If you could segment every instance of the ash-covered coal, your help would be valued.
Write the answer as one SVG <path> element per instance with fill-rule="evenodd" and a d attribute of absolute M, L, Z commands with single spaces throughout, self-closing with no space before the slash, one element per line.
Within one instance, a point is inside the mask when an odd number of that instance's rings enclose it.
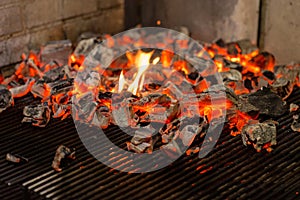
<path fill-rule="evenodd" d="M 65 167 L 68 163 L 70 160 L 74 160 L 76 158 L 75 153 L 75 149 L 71 149 L 63 145 L 61 145 L 57 148 L 54 159 L 52 163 L 52 167 L 55 171 L 60 172 L 64 169 L 62 168 Z"/>
<path fill-rule="evenodd" d="M 0 113 L 5 110 L 13 104 L 13 98 L 11 93 L 7 88 L 6 86 L 2 85 L 0 85 Z"/>
<path fill-rule="evenodd" d="M 260 123 L 256 123 L 245 125 L 242 130 L 241 134 L 244 145 L 252 145 L 258 152 L 261 151 L 264 146 L 266 147 L 269 152 L 271 147 L 271 146 L 277 144 L 276 137 L 276 125 L 278 125 L 278 123 L 274 121 L 270 120 Z"/>
<path fill-rule="evenodd" d="M 294 119 L 291 125 L 291 129 L 296 132 L 300 132 L 300 119 L 299 115 L 294 115 L 293 118 Z"/>
<path fill-rule="evenodd" d="M 24 117 L 23 121 L 39 127 L 45 127 L 52 118 L 58 118 L 65 119 L 75 111 L 75 120 L 104 129 L 112 125 L 117 125 L 122 128 L 134 128 L 133 138 L 126 143 L 129 150 L 140 153 L 146 152 L 151 153 L 158 143 L 169 155 L 180 154 L 184 148 L 191 145 L 197 137 L 203 138 L 211 124 L 211 129 L 217 128 L 225 115 L 226 127 L 233 135 L 242 134 L 243 142 L 252 145 L 258 151 L 264 148 L 270 151 L 270 146 L 276 144 L 276 123 L 267 119 L 281 116 L 288 112 L 289 106 L 292 113 L 299 109 L 293 104 L 289 105 L 285 100 L 291 95 L 294 88 L 300 86 L 300 69 L 299 64 L 294 64 L 275 66 L 275 57 L 270 53 L 261 51 L 248 40 L 243 40 L 227 43 L 221 39 L 211 44 L 205 44 L 203 50 L 196 52 L 197 56 L 191 58 L 187 57 L 183 58 L 167 50 L 144 50 L 129 52 L 119 58 L 109 65 L 109 62 L 114 55 L 113 48 L 129 41 L 115 40 L 107 35 L 91 34 L 81 35 L 77 46 L 71 54 L 71 41 L 63 41 L 51 42 L 44 46 L 38 54 L 32 52 L 27 55 L 22 55 L 22 62 L 16 66 L 16 72 L 10 77 L 5 77 L 0 83 L 0 112 L 13 105 L 14 98 L 20 98 L 30 93 L 37 98 L 41 98 L 41 104 L 26 106 L 23 111 Z M 61 171 L 60 161 L 71 153 L 67 147 L 60 147 L 57 152 L 57 156 L 53 165 L 55 170 Z M 143 37 L 144 41 L 162 44 L 166 41 L 171 41 L 165 33 L 159 33 L 155 36 Z M 140 67 L 138 61 L 139 56 L 149 55 L 149 67 L 143 73 L 138 75 Z M 193 44 L 189 41 L 182 41 L 181 37 L 176 37 L 174 45 L 181 51 Z M 97 45 L 102 42 L 103 38 L 108 38 L 112 48 L 107 50 L 97 49 Z M 299 120 L 295 117 L 292 129 L 299 132 Z M 97 65 L 100 61 L 108 65 L 107 69 Z M 85 64 L 84 60 L 88 54 L 92 59 Z M 199 148 L 194 147 L 190 152 L 197 152 Z M 130 35 L 134 40 L 139 35 Z M 72 100 L 76 105 L 72 108 Z M 119 86 L 122 80 L 124 85 Z M 222 80 L 224 84 L 218 83 Z M 93 65 L 97 67 L 90 68 Z M 139 80 L 135 80 L 139 76 Z"/>
<path fill-rule="evenodd" d="M 6 156 L 6 160 L 13 163 L 22 164 L 27 163 L 29 160 L 26 158 L 22 156 L 17 154 L 7 153 Z"/>
<path fill-rule="evenodd" d="M 42 104 L 25 106 L 24 110 L 23 111 L 23 115 L 25 116 L 22 121 L 24 123 L 30 123 L 34 126 L 45 127 L 48 123 L 50 120 L 50 109 L 46 103 Z"/>
<path fill-rule="evenodd" d="M 247 113 L 252 112 L 256 112 L 260 114 L 267 115 L 271 117 L 277 117 L 283 115 L 287 110 L 287 106 L 286 102 L 282 100 L 279 96 L 272 92 L 268 89 L 264 88 L 254 93 L 239 96 L 239 101 L 238 106 L 240 111 Z"/>

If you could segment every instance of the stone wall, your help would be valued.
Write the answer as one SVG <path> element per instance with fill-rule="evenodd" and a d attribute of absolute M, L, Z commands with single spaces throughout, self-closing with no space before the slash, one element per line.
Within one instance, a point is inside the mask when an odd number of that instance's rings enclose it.
<path fill-rule="evenodd" d="M 257 39 L 259 11 L 259 0 L 171 0 L 173 1 L 165 0 L 144 0 L 142 7 L 142 23 L 147 26 L 151 25 L 151 26 L 155 25 L 157 19 L 161 21 L 161 26 L 171 28 L 175 26 L 186 26 L 190 31 L 193 38 L 209 42 L 213 41 L 215 39 L 222 38 L 227 41 L 249 38 L 252 42 L 256 43 Z"/>
<path fill-rule="evenodd" d="M 265 7 L 265 21 L 264 26 L 262 30 L 262 43 L 261 48 L 271 52 L 275 55 L 278 64 L 285 64 L 291 62 L 291 61 L 300 62 L 300 13 L 299 15 L 300 7 L 300 0 L 263 0 L 266 2 Z"/>
<path fill-rule="evenodd" d="M 171 0 L 143 0 L 141 12 L 142 14 L 142 24 L 145 26 L 155 26 L 157 20 L 161 20 L 161 26 L 169 28 L 176 26 L 184 26 L 188 27 L 193 38 L 205 41 L 210 42 L 218 38 L 222 38 L 228 42 L 240 39 L 248 38 L 254 43 L 259 43 L 259 47 L 263 50 L 269 51 L 275 55 L 277 64 L 285 64 L 293 61 L 300 62 L 300 1 L 298 0 Z"/>
<path fill-rule="evenodd" d="M 38 48 L 42 45 L 51 40 L 71 39 L 74 42 L 79 35 L 83 32 L 110 33 L 116 33 L 123 30 L 124 18 L 124 0 L 0 0 L 0 66 L 3 66 L 20 61 L 21 52 L 27 53 L 30 49 Z"/>

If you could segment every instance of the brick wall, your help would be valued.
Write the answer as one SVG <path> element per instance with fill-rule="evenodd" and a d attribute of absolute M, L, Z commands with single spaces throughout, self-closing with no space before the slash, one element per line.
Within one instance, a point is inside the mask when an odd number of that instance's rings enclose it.
<path fill-rule="evenodd" d="M 39 48 L 43 44 L 50 40 L 71 39 L 74 43 L 81 32 L 112 33 L 116 33 L 123 30 L 124 18 L 124 0 L 0 0 L 0 66 L 4 66 L 19 61 L 22 52 L 27 52 L 31 49 Z"/>

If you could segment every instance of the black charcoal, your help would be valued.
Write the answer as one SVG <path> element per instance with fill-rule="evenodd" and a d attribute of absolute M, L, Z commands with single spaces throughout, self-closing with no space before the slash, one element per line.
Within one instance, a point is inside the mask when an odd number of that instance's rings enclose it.
<path fill-rule="evenodd" d="M 286 102 L 285 102 L 277 95 L 266 88 L 263 89 L 251 94 L 248 94 L 239 96 L 238 105 L 239 110 L 246 113 L 252 112 L 256 112 L 273 117 L 277 117 L 282 115 L 287 111 L 287 107 Z"/>

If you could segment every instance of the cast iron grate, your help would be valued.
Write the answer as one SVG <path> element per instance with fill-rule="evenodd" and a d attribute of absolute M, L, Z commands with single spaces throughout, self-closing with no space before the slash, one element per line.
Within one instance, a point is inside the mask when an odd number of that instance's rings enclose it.
<path fill-rule="evenodd" d="M 171 165 L 155 172 L 143 174 L 130 174 L 112 170 L 99 162 L 91 156 L 80 141 L 71 118 L 64 120 L 52 120 L 46 128 L 33 127 L 25 124 L 21 124 L 23 107 L 35 101 L 30 95 L 25 98 L 17 99 L 15 106 L 3 112 L 0 116 L 0 132 L 1 136 L 0 147 L 1 158 L 0 163 L 0 189 L 1 199 L 227 199 L 299 199 L 300 185 L 300 134 L 291 130 L 292 114 L 289 113 L 279 119 L 280 124 L 277 139 L 278 144 L 271 153 L 264 152 L 258 153 L 252 149 L 243 146 L 240 136 L 234 137 L 224 133 L 221 137 L 213 151 L 205 159 L 198 159 L 197 154 L 189 156 L 183 156 Z M 61 144 L 77 148 L 76 155 L 77 159 L 69 166 L 60 173 L 55 172 L 50 166 L 56 149 Z M 111 126 L 106 132 L 109 137 L 115 144 L 125 148 L 128 137 L 122 135 L 119 129 Z M 7 162 L 4 155 L 9 152 L 17 153 L 29 159 L 28 163 L 21 165 L 15 165 Z M 288 102 L 300 103 L 300 90 L 296 89 L 289 99 Z M 106 156 L 106 152 L 101 150 L 100 155 Z"/>

